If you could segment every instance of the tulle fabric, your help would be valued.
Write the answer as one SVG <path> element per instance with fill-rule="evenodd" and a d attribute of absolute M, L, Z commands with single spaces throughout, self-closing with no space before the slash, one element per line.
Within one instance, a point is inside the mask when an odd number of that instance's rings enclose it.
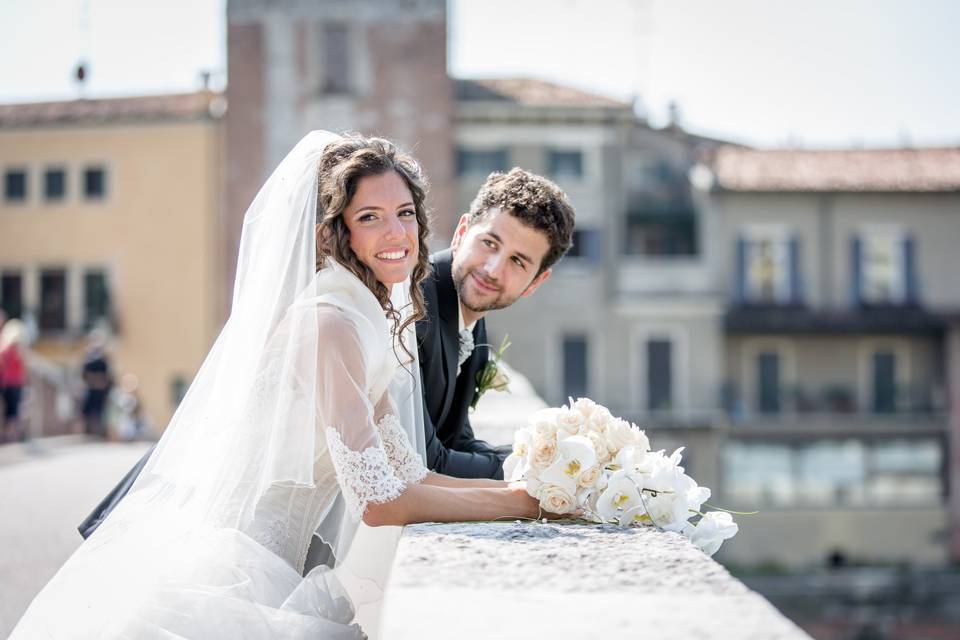
<path fill-rule="evenodd" d="M 363 638 L 353 619 L 353 607 L 333 571 L 322 566 L 301 577 L 308 546 L 315 531 L 332 547 L 336 561 L 343 560 L 368 502 L 394 498 L 417 476 L 409 471 L 411 460 L 424 460 L 418 362 L 404 362 L 383 310 L 371 292 L 347 268 L 330 261 L 317 273 L 314 234 L 318 160 L 334 134 L 313 131 L 294 148 L 261 189 L 245 218 L 231 315 L 151 457 L 126 497 L 38 595 L 12 634 L 11 638 Z M 379 476 L 343 474 L 345 459 L 357 455 L 386 459 Z M 379 423 L 386 419 L 406 435 L 404 456 L 384 447 Z M 403 285 L 396 285 L 395 306 L 410 313 Z"/>

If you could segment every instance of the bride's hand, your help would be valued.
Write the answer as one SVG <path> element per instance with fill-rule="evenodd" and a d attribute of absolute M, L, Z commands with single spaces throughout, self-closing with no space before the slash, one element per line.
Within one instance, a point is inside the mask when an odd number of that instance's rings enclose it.
<path fill-rule="evenodd" d="M 576 512 L 564 514 L 558 514 L 546 511 L 541 508 L 537 499 L 528 494 L 526 481 L 521 480 L 508 483 L 508 490 L 517 503 L 519 508 L 523 509 L 523 517 L 534 519 L 539 519 L 543 518 L 554 520 L 576 518 L 580 517 L 584 514 L 579 508 Z"/>

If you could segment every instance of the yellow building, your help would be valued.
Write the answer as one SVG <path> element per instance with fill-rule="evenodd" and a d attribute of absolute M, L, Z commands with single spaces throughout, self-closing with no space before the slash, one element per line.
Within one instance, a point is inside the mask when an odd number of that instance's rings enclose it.
<path fill-rule="evenodd" d="M 222 96 L 208 92 L 190 94 L 32 104 L 0 105 L 0 304 L 9 316 L 23 316 L 38 329 L 34 351 L 64 367 L 78 367 L 90 327 L 107 326 L 111 332 L 110 349 L 115 377 L 132 372 L 139 380 L 139 396 L 155 433 L 162 431 L 220 328 L 224 301 L 221 215 L 221 117 L 225 109 Z"/>

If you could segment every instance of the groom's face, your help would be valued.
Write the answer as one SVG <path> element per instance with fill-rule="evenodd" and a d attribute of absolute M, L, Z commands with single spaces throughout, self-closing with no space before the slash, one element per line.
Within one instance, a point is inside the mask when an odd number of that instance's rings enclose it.
<path fill-rule="evenodd" d="M 550 270 L 539 273 L 542 261 L 550 247 L 545 234 L 527 225 L 508 213 L 493 208 L 471 224 L 469 213 L 461 217 L 451 244 L 453 255 L 452 269 L 454 282 L 461 302 L 467 308 L 476 313 L 508 307 L 519 298 L 532 294 L 550 275 Z"/>

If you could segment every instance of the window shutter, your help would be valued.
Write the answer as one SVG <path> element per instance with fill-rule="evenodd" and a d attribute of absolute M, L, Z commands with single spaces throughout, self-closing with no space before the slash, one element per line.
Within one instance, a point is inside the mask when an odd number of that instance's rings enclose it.
<path fill-rule="evenodd" d="M 802 282 L 800 268 L 800 241 L 798 235 L 793 235 L 789 241 L 789 285 L 790 289 L 789 298 L 791 303 L 798 304 L 802 303 L 803 299 Z"/>
<path fill-rule="evenodd" d="M 746 300 L 747 241 L 743 237 L 739 237 L 736 242 L 736 262 L 735 266 L 736 270 L 735 291 L 736 301 L 742 305 Z"/>
<path fill-rule="evenodd" d="M 853 306 L 859 306 L 862 302 L 862 267 L 861 252 L 862 254 L 861 239 L 857 236 L 853 236 L 850 241 L 851 271 L 851 302 Z"/>
<path fill-rule="evenodd" d="M 914 304 L 919 302 L 919 290 L 915 264 L 916 249 L 914 236 L 907 236 L 904 240 L 903 255 L 904 265 L 903 265 L 905 284 L 905 302 L 909 304 Z"/>

